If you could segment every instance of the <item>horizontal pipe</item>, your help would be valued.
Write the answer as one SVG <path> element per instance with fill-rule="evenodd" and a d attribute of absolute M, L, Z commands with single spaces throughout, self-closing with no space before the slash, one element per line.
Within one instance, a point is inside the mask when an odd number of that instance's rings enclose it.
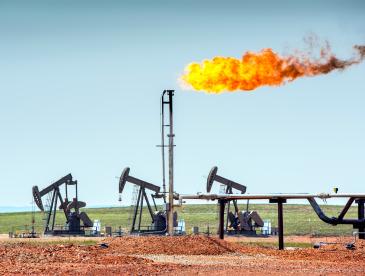
<path fill-rule="evenodd" d="M 219 199 L 228 200 L 238 200 L 251 199 L 256 200 L 275 199 L 279 198 L 288 199 L 296 199 L 319 198 L 323 199 L 332 198 L 365 198 L 365 193 L 341 194 L 335 194 L 321 193 L 317 194 L 301 193 L 293 193 L 289 194 L 285 193 L 279 193 L 275 194 L 207 194 L 185 195 L 180 195 L 179 200 L 192 199 L 215 200 L 221 200 Z"/>

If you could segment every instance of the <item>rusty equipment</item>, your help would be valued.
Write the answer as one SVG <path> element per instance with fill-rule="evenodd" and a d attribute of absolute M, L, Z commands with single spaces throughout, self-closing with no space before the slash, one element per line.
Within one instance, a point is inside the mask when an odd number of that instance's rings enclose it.
<path fill-rule="evenodd" d="M 85 235 L 85 227 L 92 227 L 93 223 L 85 212 L 79 212 L 80 208 L 86 207 L 86 203 L 78 200 L 78 195 L 77 180 L 73 180 L 72 174 L 68 174 L 52 184 L 40 191 L 39 192 L 38 186 L 33 186 L 32 191 L 34 201 L 40 210 L 45 213 L 45 220 L 44 235 Z M 62 210 L 66 219 L 65 226 L 59 228 L 55 227 L 58 199 L 60 204 L 58 209 Z M 68 200 L 68 186 L 75 186 L 75 193 L 76 197 L 71 201 Z M 65 187 L 65 196 L 63 200 L 60 188 L 63 184 Z M 48 199 L 44 208 L 42 198 L 48 194 Z M 82 221 L 83 225 L 80 225 Z"/>
<path fill-rule="evenodd" d="M 226 221 L 225 231 L 230 234 L 256 235 L 256 227 L 264 227 L 264 222 L 256 211 L 249 211 L 248 204 L 245 211 L 239 211 L 237 200 L 232 200 L 234 207 L 234 213 L 230 209 L 230 200 L 225 208 L 226 209 L 222 211 L 227 214 Z M 218 167 L 214 166 L 211 170 L 208 176 L 207 180 L 207 184 L 206 188 L 208 193 L 209 193 L 215 180 L 225 186 L 225 194 L 233 194 L 234 189 L 238 191 L 242 194 L 245 194 L 247 188 L 243 185 L 218 175 L 217 176 Z"/>

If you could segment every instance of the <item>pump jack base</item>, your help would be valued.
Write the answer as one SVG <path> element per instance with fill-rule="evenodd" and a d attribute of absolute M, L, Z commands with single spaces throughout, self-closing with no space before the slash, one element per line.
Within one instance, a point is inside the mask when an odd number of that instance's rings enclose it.
<path fill-rule="evenodd" d="M 51 236 L 85 236 L 85 232 L 84 230 L 76 231 L 60 230 L 55 230 L 51 231 L 48 231 L 44 232 L 44 235 Z"/>

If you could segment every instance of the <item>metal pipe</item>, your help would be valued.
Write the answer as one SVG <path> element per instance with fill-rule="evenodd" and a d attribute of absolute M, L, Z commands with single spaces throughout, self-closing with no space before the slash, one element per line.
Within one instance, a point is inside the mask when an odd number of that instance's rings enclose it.
<path fill-rule="evenodd" d="M 344 208 L 341 212 L 338 217 L 338 219 L 342 220 L 351 206 L 354 200 L 355 200 L 354 198 L 350 198 L 346 204 Z"/>
<path fill-rule="evenodd" d="M 365 209 L 364 205 L 365 201 L 365 194 L 358 193 L 350 194 L 330 194 L 326 193 L 314 194 L 308 194 L 303 193 L 299 194 L 246 194 L 242 195 L 222 194 L 208 194 L 186 195 L 180 195 L 179 199 L 181 203 L 185 199 L 194 199 L 217 200 L 220 204 L 219 227 L 219 236 L 222 240 L 224 236 L 223 232 L 224 216 L 225 203 L 231 200 L 247 199 L 247 200 L 251 199 L 262 200 L 269 199 L 271 203 L 278 203 L 278 220 L 279 242 L 279 250 L 284 249 L 283 211 L 283 203 L 286 203 L 286 199 L 307 199 L 318 216 L 323 221 L 332 225 L 343 224 L 352 224 L 354 227 L 359 229 L 359 238 L 365 239 Z M 330 218 L 325 215 L 317 203 L 315 198 L 325 199 L 330 198 L 350 198 L 339 216 Z M 354 198 L 358 204 L 358 219 L 343 219 L 343 218 L 350 207 Z"/>
<path fill-rule="evenodd" d="M 276 203 L 278 208 L 278 238 L 279 250 L 283 250 L 284 248 L 284 233 L 283 214 L 283 203 L 286 203 L 286 199 L 282 198 L 273 198 L 268 202 L 272 203 Z"/>
<path fill-rule="evenodd" d="M 164 97 L 166 90 L 165 90 L 162 95 L 161 98 L 161 148 L 162 160 L 162 164 L 163 188 L 163 199 L 165 204 L 166 202 L 166 192 L 165 167 L 165 143 L 164 145 L 165 137 L 164 130 L 165 126 L 164 121 Z"/>
<path fill-rule="evenodd" d="M 277 205 L 278 203 L 278 225 L 279 243 L 279 250 L 283 250 L 284 248 L 284 233 L 283 226 L 284 228 L 283 221 L 283 200 L 279 199 Z"/>
<path fill-rule="evenodd" d="M 320 207 L 317 203 L 314 198 L 308 198 L 308 200 L 319 218 L 323 221 L 329 224 L 335 225 L 342 224 L 351 224 L 355 226 L 358 226 L 365 225 L 365 219 L 345 219 L 337 217 L 338 218 L 334 217 L 330 218 L 324 214 Z M 347 207 L 348 206 L 345 206 L 345 210 Z"/>
<path fill-rule="evenodd" d="M 364 220 L 364 213 L 365 215 L 364 208 L 364 199 L 358 199 L 358 219 L 360 220 Z M 359 235 L 359 239 L 365 239 L 365 232 L 364 234 L 365 229 L 364 225 L 360 225 L 358 228 Z"/>
<path fill-rule="evenodd" d="M 168 221 L 168 234 L 173 236 L 174 232 L 173 218 L 174 208 L 173 203 L 174 199 L 173 195 L 174 191 L 174 160 L 173 151 L 174 143 L 173 122 L 173 95 L 174 90 L 169 90 L 167 91 L 169 98 L 169 136 L 168 134 L 169 140 L 169 200 Z"/>
<path fill-rule="evenodd" d="M 325 222 L 329 224 L 336 225 L 336 222 L 335 218 L 330 218 L 324 214 L 322 210 L 318 204 L 313 197 L 310 197 L 307 199 L 315 212 L 320 219 Z"/>
<path fill-rule="evenodd" d="M 219 207 L 220 205 L 219 212 L 219 237 L 220 239 L 224 239 L 224 221 L 225 205 L 226 201 L 224 200 L 219 200 Z"/>
<path fill-rule="evenodd" d="M 312 194 L 301 193 L 295 194 L 296 193 L 289 194 L 279 193 L 277 194 L 207 194 L 185 195 L 180 195 L 180 200 L 189 199 L 219 200 L 221 199 L 228 200 L 232 200 L 236 199 L 239 200 L 244 199 L 261 200 L 277 198 L 292 199 L 297 199 L 318 198 L 322 199 L 335 198 L 350 198 L 352 197 L 365 199 L 365 194 L 361 193 L 355 194 L 357 193 L 351 194 L 327 194 L 329 193 Z"/>

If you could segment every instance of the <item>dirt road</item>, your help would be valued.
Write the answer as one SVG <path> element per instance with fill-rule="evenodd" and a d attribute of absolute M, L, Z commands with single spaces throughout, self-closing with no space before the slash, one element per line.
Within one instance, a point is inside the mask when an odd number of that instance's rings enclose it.
<path fill-rule="evenodd" d="M 0 243 L 0 275 L 77 275 L 168 275 L 230 275 L 251 274 L 255 275 L 264 274 L 277 275 L 288 274 L 315 275 L 332 274 L 365 275 L 365 242 L 357 241 L 355 250 L 349 250 L 345 248 L 343 240 L 338 240 L 339 244 L 327 245 L 317 249 L 310 248 L 279 251 L 275 249 L 237 243 L 237 240 L 221 241 L 215 238 L 200 236 L 186 236 L 182 237 L 134 237 L 108 238 L 97 242 L 107 244 L 107 246 L 94 245 L 60 244 L 49 243 L 45 241 L 35 242 L 22 242 L 18 240 L 10 242 L 3 239 Z"/>

